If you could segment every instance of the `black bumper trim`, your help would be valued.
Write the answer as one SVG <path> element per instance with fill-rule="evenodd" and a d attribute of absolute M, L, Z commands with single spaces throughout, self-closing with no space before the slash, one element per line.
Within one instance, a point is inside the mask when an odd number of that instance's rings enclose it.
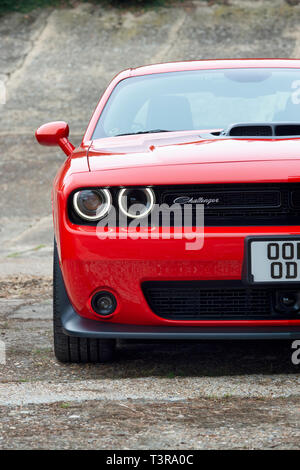
<path fill-rule="evenodd" d="M 289 326 L 276 327 L 272 326 L 268 327 L 206 327 L 158 326 L 150 326 L 130 325 L 100 322 L 83 318 L 76 314 L 71 306 L 64 313 L 61 318 L 64 332 L 66 335 L 80 337 L 105 339 L 106 338 L 124 339 L 163 340 L 257 340 L 261 339 L 264 340 L 291 340 L 300 339 L 300 326 L 295 327 Z"/>

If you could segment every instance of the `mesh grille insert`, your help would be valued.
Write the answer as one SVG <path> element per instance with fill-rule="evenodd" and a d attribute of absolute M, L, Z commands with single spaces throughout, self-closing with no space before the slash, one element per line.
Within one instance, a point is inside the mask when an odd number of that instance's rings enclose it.
<path fill-rule="evenodd" d="M 260 125 L 258 126 L 237 126 L 230 129 L 229 135 L 232 136 L 272 136 L 273 132 L 271 126 L 264 126 Z"/>
<path fill-rule="evenodd" d="M 245 184 L 232 184 L 165 186 L 157 186 L 155 189 L 157 202 L 160 204 L 164 203 L 170 206 L 178 201 L 193 200 L 204 201 L 204 220 L 205 226 L 231 226 L 254 225 L 298 225 L 300 220 L 300 206 L 296 202 L 296 193 L 292 202 L 292 193 L 299 190 L 299 184 L 295 183 L 272 183 L 258 184 L 247 183 Z M 195 211 L 195 204 L 191 204 L 193 211 Z M 213 201 L 205 204 L 205 200 Z M 193 226 L 197 223 L 194 219 Z"/>
<path fill-rule="evenodd" d="M 193 320 L 218 319 L 222 320 L 231 319 L 287 319 L 287 315 L 275 312 L 273 307 L 275 292 L 274 288 L 257 287 L 253 288 L 246 288 L 241 281 L 152 281 L 142 283 L 142 288 L 146 299 L 150 307 L 155 314 L 161 317 L 169 319 L 186 320 Z M 297 318 L 297 315 L 291 314 L 288 318 Z"/>

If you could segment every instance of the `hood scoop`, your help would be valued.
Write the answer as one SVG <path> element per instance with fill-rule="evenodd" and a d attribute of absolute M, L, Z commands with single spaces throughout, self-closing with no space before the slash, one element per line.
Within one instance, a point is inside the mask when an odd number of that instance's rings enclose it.
<path fill-rule="evenodd" d="M 221 135 L 225 136 L 238 137 L 290 137 L 288 136 L 300 137 L 300 123 L 286 123 L 251 123 L 235 124 L 231 126 L 225 131 L 223 131 Z"/>

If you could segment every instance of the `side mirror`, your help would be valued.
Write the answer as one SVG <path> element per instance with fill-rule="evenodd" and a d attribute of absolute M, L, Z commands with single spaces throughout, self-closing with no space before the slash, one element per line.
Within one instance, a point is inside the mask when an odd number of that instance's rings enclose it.
<path fill-rule="evenodd" d="M 38 128 L 35 133 L 36 138 L 39 144 L 46 146 L 60 146 L 64 153 L 68 156 L 72 153 L 75 147 L 72 145 L 68 139 L 69 133 L 69 127 L 67 123 L 63 121 L 57 121 L 45 124 Z"/>

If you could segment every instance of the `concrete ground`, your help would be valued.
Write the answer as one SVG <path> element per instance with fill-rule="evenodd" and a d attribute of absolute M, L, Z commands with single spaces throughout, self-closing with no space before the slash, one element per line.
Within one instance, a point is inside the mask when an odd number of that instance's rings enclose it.
<path fill-rule="evenodd" d="M 5 342 L 7 363 L 0 366 L 0 447 L 6 448 L 165 448 L 299 448 L 299 409 L 300 381 L 299 368 L 291 364 L 291 345 L 279 343 L 189 344 L 119 344 L 118 361 L 112 365 L 61 365 L 54 360 L 52 348 L 51 312 L 52 228 L 50 195 L 52 179 L 65 157 L 59 149 L 42 148 L 34 141 L 34 130 L 44 122 L 61 119 L 69 122 L 72 142 L 78 144 L 99 97 L 111 78 L 121 69 L 155 62 L 188 59 L 240 57 L 300 57 L 300 6 L 291 6 L 284 0 L 260 1 L 230 0 L 230 6 L 200 0 L 186 2 L 180 7 L 127 12 L 84 3 L 72 9 L 43 10 L 24 15 L 12 14 L 0 18 L 0 80 L 6 83 L 7 103 L 0 106 L 0 338 Z"/>

